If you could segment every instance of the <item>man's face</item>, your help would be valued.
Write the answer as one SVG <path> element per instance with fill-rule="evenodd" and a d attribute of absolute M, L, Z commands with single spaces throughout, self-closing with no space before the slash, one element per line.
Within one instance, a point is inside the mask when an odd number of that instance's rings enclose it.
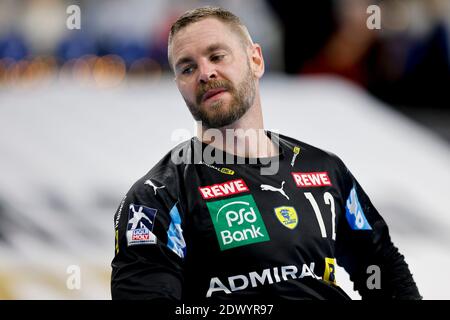
<path fill-rule="evenodd" d="M 242 117 L 254 102 L 256 88 L 255 83 L 256 79 L 250 66 L 249 55 L 241 37 L 226 24 L 214 18 L 207 18 L 185 27 L 176 34 L 172 42 L 172 61 L 175 72 L 177 86 L 195 120 L 201 121 L 206 128 L 220 128 L 231 124 Z"/>

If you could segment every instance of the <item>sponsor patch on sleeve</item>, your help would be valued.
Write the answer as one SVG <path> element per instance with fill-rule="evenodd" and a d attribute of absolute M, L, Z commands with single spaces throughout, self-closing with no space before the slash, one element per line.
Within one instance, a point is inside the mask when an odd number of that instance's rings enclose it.
<path fill-rule="evenodd" d="M 178 255 L 180 258 L 184 258 L 186 253 L 186 244 L 183 235 L 183 231 L 181 227 L 181 218 L 178 210 L 176 204 L 175 204 L 169 213 L 171 218 L 171 223 L 167 232 L 168 238 L 168 248 Z"/>
<path fill-rule="evenodd" d="M 352 230 L 372 230 L 372 229 L 366 218 L 358 198 L 357 193 L 354 186 L 353 187 L 348 198 L 346 202 L 346 218 Z"/>
<path fill-rule="evenodd" d="M 128 246 L 146 244 L 155 244 L 157 240 L 156 236 L 153 233 L 153 228 L 156 215 L 157 209 L 147 207 L 139 205 L 131 204 L 130 203 L 128 216 L 127 235 L 127 240 Z"/>

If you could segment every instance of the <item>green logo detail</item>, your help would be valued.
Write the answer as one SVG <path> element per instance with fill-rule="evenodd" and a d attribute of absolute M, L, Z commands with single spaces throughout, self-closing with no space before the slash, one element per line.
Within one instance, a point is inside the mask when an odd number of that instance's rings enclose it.
<path fill-rule="evenodd" d="M 241 246 L 270 240 L 268 233 L 266 229 L 260 213 L 251 194 L 238 197 L 206 203 L 212 219 L 221 251 Z"/>

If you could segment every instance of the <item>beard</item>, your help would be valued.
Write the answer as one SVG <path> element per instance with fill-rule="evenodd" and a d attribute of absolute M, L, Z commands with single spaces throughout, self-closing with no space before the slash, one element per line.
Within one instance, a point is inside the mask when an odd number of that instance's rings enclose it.
<path fill-rule="evenodd" d="M 203 126 L 207 128 L 219 128 L 230 125 L 241 118 L 254 103 L 256 87 L 255 80 L 248 62 L 247 63 L 247 71 L 243 79 L 236 87 L 228 80 L 211 80 L 207 83 L 200 86 L 196 94 L 196 102 L 194 103 L 185 99 L 185 101 L 193 117 L 197 121 L 201 121 Z M 217 100 L 207 107 L 202 104 L 202 100 L 205 93 L 209 90 L 219 88 L 223 88 L 232 96 L 227 109 L 226 105 L 227 103 L 220 99 Z"/>

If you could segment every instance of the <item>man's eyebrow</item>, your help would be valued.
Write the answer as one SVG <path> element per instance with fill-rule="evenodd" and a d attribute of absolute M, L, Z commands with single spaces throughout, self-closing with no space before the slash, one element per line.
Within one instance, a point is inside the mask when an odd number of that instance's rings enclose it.
<path fill-rule="evenodd" d="M 207 54 L 213 52 L 217 50 L 222 49 L 229 51 L 230 49 L 230 47 L 225 44 L 217 43 L 215 43 L 210 45 L 205 49 L 204 53 Z"/>
<path fill-rule="evenodd" d="M 227 51 L 230 51 L 230 47 L 224 44 L 216 43 L 210 45 L 204 50 L 204 54 L 208 54 L 217 50 L 223 49 Z M 181 66 L 180 65 L 192 62 L 194 60 L 190 57 L 186 56 L 187 57 L 183 57 L 178 60 L 175 65 L 175 69 L 177 69 Z"/>
<path fill-rule="evenodd" d="M 193 61 L 193 59 L 189 57 L 184 57 L 180 59 L 179 59 L 175 65 L 175 69 L 177 69 L 183 64 L 185 64 Z"/>

